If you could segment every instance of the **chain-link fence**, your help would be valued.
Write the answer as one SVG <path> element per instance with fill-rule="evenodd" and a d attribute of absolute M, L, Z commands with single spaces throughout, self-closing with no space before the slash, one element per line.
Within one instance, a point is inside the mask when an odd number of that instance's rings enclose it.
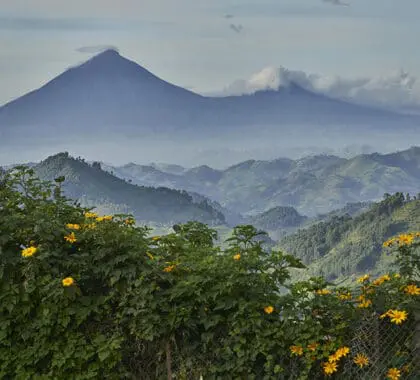
<path fill-rule="evenodd" d="M 377 314 L 373 314 L 359 321 L 353 330 L 354 334 L 349 344 L 350 354 L 340 361 L 339 369 L 330 379 L 357 380 L 383 380 L 387 379 L 420 380 L 420 315 L 416 316 L 415 320 L 406 321 L 400 325 L 393 324 L 386 320 L 381 320 Z M 208 372 L 212 362 L 205 363 L 196 361 L 194 354 L 190 353 L 187 357 L 181 356 L 177 348 L 172 346 L 169 359 L 163 347 L 160 354 L 151 356 L 148 360 L 141 360 L 142 366 L 135 371 L 141 374 L 135 379 L 144 380 L 153 380 L 168 379 L 168 367 L 172 374 L 172 379 L 183 380 L 208 380 L 202 374 Z M 326 378 L 322 372 L 321 363 L 316 362 L 309 373 L 303 375 L 298 357 L 290 362 L 290 366 L 277 376 L 270 378 L 278 380 L 292 380 L 305 379 L 314 380 Z M 360 368 L 353 360 L 358 354 L 368 360 L 368 364 Z M 396 368 L 401 377 L 391 378 L 387 377 L 390 368 Z M 258 379 L 258 376 L 251 376 L 252 379 Z"/>
<path fill-rule="evenodd" d="M 356 326 L 354 336 L 350 345 L 351 352 L 353 357 L 358 354 L 368 358 L 369 364 L 361 369 L 350 360 L 346 361 L 343 372 L 343 378 L 349 379 L 372 380 L 386 379 L 389 369 L 396 368 L 399 372 L 402 379 L 411 380 L 420 379 L 419 334 L 420 324 L 413 321 L 405 323 L 401 325 L 396 325 L 384 320 L 379 319 L 376 314 L 368 318 L 360 321 L 358 326 Z"/>

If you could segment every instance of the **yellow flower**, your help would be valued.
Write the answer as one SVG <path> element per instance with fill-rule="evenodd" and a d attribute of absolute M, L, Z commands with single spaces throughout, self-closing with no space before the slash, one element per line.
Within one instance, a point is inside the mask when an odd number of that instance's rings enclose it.
<path fill-rule="evenodd" d="M 339 361 L 342 357 L 344 357 L 348 355 L 350 351 L 349 347 L 345 346 L 341 347 L 342 348 L 337 349 L 335 353 L 330 355 L 328 359 L 329 362 L 332 363 Z"/>
<path fill-rule="evenodd" d="M 96 217 L 96 220 L 97 222 L 110 221 L 114 218 L 113 217 L 109 215 L 105 215 L 107 216 L 102 216 Z"/>
<path fill-rule="evenodd" d="M 374 286 L 379 286 L 384 282 L 379 278 L 375 280 L 372 282 L 373 287 Z"/>
<path fill-rule="evenodd" d="M 370 279 L 370 275 L 369 274 L 365 274 L 365 275 L 361 277 L 356 281 L 359 283 L 363 283 L 369 280 Z"/>
<path fill-rule="evenodd" d="M 384 247 L 389 247 L 397 243 L 399 247 L 408 246 L 412 244 L 415 238 L 419 237 L 419 233 L 418 232 L 416 233 L 400 234 L 400 235 L 394 238 L 390 239 L 383 244 Z"/>
<path fill-rule="evenodd" d="M 395 368 L 390 368 L 387 373 L 387 379 L 392 380 L 399 380 L 401 376 L 401 371 L 399 369 Z"/>
<path fill-rule="evenodd" d="M 382 319 L 383 319 L 390 316 L 392 312 L 392 310 L 388 310 L 388 311 L 382 314 L 382 316 L 381 314 L 379 318 Z"/>
<path fill-rule="evenodd" d="M 394 310 L 392 310 L 392 312 L 389 316 L 391 320 L 391 322 L 398 325 L 402 323 L 402 322 L 406 320 L 408 315 L 406 311 Z"/>
<path fill-rule="evenodd" d="M 385 281 L 390 281 L 391 279 L 391 277 L 387 274 L 385 275 L 384 275 L 373 281 L 372 283 L 374 286 L 378 286 L 382 285 Z"/>
<path fill-rule="evenodd" d="M 411 245 L 414 239 L 414 235 L 412 234 L 403 234 L 398 236 L 398 242 L 399 246 L 404 246 Z"/>
<path fill-rule="evenodd" d="M 350 348 L 346 346 L 344 346 L 340 348 L 336 351 L 336 353 L 340 358 L 343 357 L 347 356 L 349 354 L 350 350 Z"/>
<path fill-rule="evenodd" d="M 152 238 L 153 241 L 157 241 L 161 238 L 159 236 L 155 236 L 153 237 Z"/>
<path fill-rule="evenodd" d="M 154 260 L 154 256 L 150 253 L 148 252 L 146 253 L 148 257 L 152 260 Z"/>
<path fill-rule="evenodd" d="M 135 224 L 135 220 L 131 218 L 127 218 L 129 219 L 125 219 L 124 223 L 127 225 L 133 225 Z"/>
<path fill-rule="evenodd" d="M 336 362 L 340 360 L 340 357 L 337 353 L 337 352 L 333 354 L 332 354 L 328 357 L 328 361 L 331 363 L 332 363 Z"/>
<path fill-rule="evenodd" d="M 234 255 L 233 258 L 233 259 L 237 261 L 241 259 L 241 254 L 237 253 L 239 254 Z"/>
<path fill-rule="evenodd" d="M 350 292 L 346 292 L 348 293 L 342 293 L 338 295 L 338 298 L 342 301 L 351 300 L 352 298 L 352 296 Z"/>
<path fill-rule="evenodd" d="M 372 301 L 368 299 L 366 300 L 364 300 L 360 302 L 357 306 L 359 307 L 357 308 L 367 308 L 372 305 Z"/>
<path fill-rule="evenodd" d="M 80 225 L 78 224 L 66 224 L 66 227 L 69 229 L 78 230 L 80 229 Z"/>
<path fill-rule="evenodd" d="M 329 376 L 336 372 L 337 372 L 337 363 L 335 362 L 325 362 L 327 363 L 323 363 L 323 368 L 324 374 Z"/>
<path fill-rule="evenodd" d="M 420 288 L 415 285 L 408 285 L 404 288 L 404 292 L 410 295 L 420 295 Z"/>
<path fill-rule="evenodd" d="M 62 280 L 62 284 L 64 287 L 68 287 L 73 285 L 74 283 L 74 279 L 72 277 L 68 277 Z"/>
<path fill-rule="evenodd" d="M 393 277 L 397 279 L 401 278 L 401 275 L 398 273 L 396 273 L 396 275 L 395 273 Z"/>
<path fill-rule="evenodd" d="M 76 242 L 77 240 L 76 236 L 75 236 L 74 232 L 69 233 L 71 234 L 65 236 L 64 238 L 67 242 L 72 243 Z"/>
<path fill-rule="evenodd" d="M 321 295 L 326 295 L 331 294 L 331 291 L 328 289 L 319 289 L 321 290 L 317 290 L 316 293 L 316 294 Z"/>
<path fill-rule="evenodd" d="M 380 316 L 380 319 L 385 319 L 383 318 L 389 317 L 391 322 L 396 324 L 398 325 L 400 324 L 407 319 L 408 315 L 409 314 L 405 311 L 396 310 L 390 309 L 385 313 Z"/>
<path fill-rule="evenodd" d="M 356 355 L 353 360 L 354 363 L 361 368 L 362 368 L 368 365 L 369 363 L 369 358 L 365 355 L 360 353 Z"/>
<path fill-rule="evenodd" d="M 395 243 L 396 239 L 395 238 L 391 238 L 393 239 L 390 239 L 384 242 L 383 245 L 385 247 L 389 247 Z"/>
<path fill-rule="evenodd" d="M 291 350 L 292 355 L 301 356 L 303 355 L 303 350 L 302 346 L 298 345 L 294 345 L 290 347 L 290 352 Z"/>
<path fill-rule="evenodd" d="M 36 253 L 38 249 L 36 247 L 32 246 L 29 247 L 24 249 L 23 249 L 21 253 L 22 257 L 30 257 L 32 256 Z"/>
<path fill-rule="evenodd" d="M 316 351 L 319 345 L 319 344 L 315 342 L 316 343 L 312 343 L 308 344 L 307 348 L 311 351 Z"/>
<path fill-rule="evenodd" d="M 95 213 L 91 212 L 87 212 L 84 214 L 86 218 L 96 218 L 99 216 Z"/>
<path fill-rule="evenodd" d="M 175 265 L 171 265 L 166 267 L 162 270 L 167 273 L 168 273 L 174 270 L 175 269 Z"/>
<path fill-rule="evenodd" d="M 85 228 L 89 230 L 90 229 L 95 229 L 96 227 L 96 223 L 92 223 L 84 225 Z"/>
<path fill-rule="evenodd" d="M 270 306 L 266 306 L 264 309 L 264 311 L 266 314 L 270 314 L 274 311 L 274 307 Z"/>

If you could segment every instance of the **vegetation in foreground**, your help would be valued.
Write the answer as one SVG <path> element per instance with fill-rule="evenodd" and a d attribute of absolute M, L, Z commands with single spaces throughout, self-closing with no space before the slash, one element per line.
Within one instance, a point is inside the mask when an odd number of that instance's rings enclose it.
<path fill-rule="evenodd" d="M 300 260 L 276 250 L 265 251 L 257 238 L 258 232 L 251 226 L 235 227 L 226 250 L 214 245 L 215 231 L 196 221 L 174 226 L 171 235 L 149 237 L 149 228 L 136 226 L 133 218 L 126 215 L 100 216 L 66 199 L 61 192 L 62 177 L 53 185 L 45 184 L 33 177 L 31 170 L 19 168 L 11 172 L 2 173 L 0 179 L 0 377 L 18 379 L 90 379 L 149 379 L 169 378 L 190 379 L 202 376 L 206 379 L 318 379 L 326 377 L 340 379 L 369 378 L 370 368 L 375 366 L 383 379 L 416 379 L 420 375 L 413 354 L 410 327 L 419 308 L 419 284 L 420 259 L 418 251 L 420 233 L 405 234 L 386 242 L 387 249 L 392 251 L 400 270 L 375 279 L 363 275 L 358 289 L 334 288 L 321 278 L 291 284 L 289 271 L 293 268 L 304 268 Z M 387 346 L 386 357 L 367 339 L 363 350 L 352 344 L 359 324 L 370 319 L 384 331 L 406 338 L 403 345 Z"/>

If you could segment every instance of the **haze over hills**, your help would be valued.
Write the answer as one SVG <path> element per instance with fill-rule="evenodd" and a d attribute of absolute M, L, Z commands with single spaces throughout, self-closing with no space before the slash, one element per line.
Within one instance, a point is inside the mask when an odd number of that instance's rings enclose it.
<path fill-rule="evenodd" d="M 66 177 L 63 186 L 64 194 L 72 199 L 77 200 L 85 207 L 95 207 L 99 212 L 112 214 L 119 213 L 129 213 L 134 215 L 138 221 L 161 223 L 167 224 L 184 222 L 195 220 L 214 225 L 225 224 L 225 219 L 223 214 L 211 207 L 205 198 L 195 202 L 187 193 L 162 187 L 154 188 L 132 185 L 102 170 L 99 164 L 90 165 L 82 159 L 75 159 L 64 152 L 56 155 L 49 157 L 33 167 L 37 176 L 41 179 L 51 181 L 60 176 Z"/>
<path fill-rule="evenodd" d="M 302 259 L 309 267 L 302 276 L 323 275 L 332 280 L 346 278 L 350 275 L 367 271 L 379 274 L 392 269 L 390 257 L 382 255 L 382 242 L 395 234 L 420 230 L 420 148 L 414 147 L 408 150 L 387 155 L 373 154 L 346 159 L 330 156 L 314 156 L 299 160 L 280 159 L 273 161 L 246 161 L 233 166 L 224 171 L 215 170 L 207 166 L 190 169 L 164 164 L 142 167 L 131 163 L 124 168 L 138 175 L 146 175 L 149 185 L 158 179 L 173 185 L 175 179 L 196 186 L 199 182 L 205 189 L 218 188 L 227 192 L 229 200 L 222 204 L 200 193 L 175 190 L 160 186 L 148 187 L 134 185 L 132 179 L 122 179 L 115 176 L 120 168 L 104 167 L 98 162 L 88 163 L 82 158 L 74 158 L 65 153 L 56 154 L 40 162 L 29 164 L 40 178 L 49 181 L 60 176 L 65 176 L 64 193 L 87 207 L 94 207 L 101 213 L 133 213 L 138 222 L 154 226 L 163 235 L 175 223 L 198 220 L 216 227 L 219 233 L 218 244 L 223 245 L 233 226 L 240 224 L 250 224 L 269 233 L 263 242 L 269 246 L 275 246 Z M 230 207 L 241 201 L 244 208 L 247 201 L 251 207 L 255 204 L 268 205 L 291 197 L 282 183 L 290 184 L 302 178 L 306 179 L 301 186 L 295 183 L 295 201 L 305 200 L 295 208 L 285 204 L 277 205 L 262 212 L 255 209 L 247 215 L 242 215 Z M 368 198 L 377 193 L 377 199 L 386 198 L 378 203 L 357 201 L 347 204 L 346 199 L 353 197 Z M 330 185 L 344 182 L 335 180 L 344 174 L 349 177 L 344 179 L 345 187 Z M 397 192 L 393 195 L 383 193 L 395 193 L 394 188 L 404 189 L 410 196 Z M 266 188 L 277 192 L 268 196 L 262 188 L 264 182 Z M 298 208 L 313 212 L 306 214 L 299 212 Z M 349 187 L 349 183 L 360 184 L 354 188 Z M 323 209 L 332 211 L 319 215 Z M 343 203 L 344 207 L 334 206 Z M 319 183 L 326 183 L 323 188 Z M 104 170 L 112 170 L 113 174 Z"/>
<path fill-rule="evenodd" d="M 247 160 L 223 170 L 218 170 L 205 166 L 182 170 L 178 168 L 178 174 L 170 173 L 159 170 L 155 167 L 132 164 L 116 167 L 103 166 L 105 170 L 112 171 L 115 175 L 141 185 L 154 186 L 164 186 L 198 193 L 218 202 L 224 207 L 236 213 L 245 214 L 253 214 L 262 212 L 277 206 L 293 206 L 304 215 L 312 216 L 325 213 L 343 207 L 348 203 L 381 199 L 384 193 L 392 193 L 400 191 L 416 194 L 420 191 L 420 147 L 414 147 L 404 151 L 382 155 L 377 153 L 356 156 L 350 159 L 326 155 L 310 156 L 297 160 L 283 158 L 270 161 Z"/>
<path fill-rule="evenodd" d="M 197 204 L 205 202 L 225 217 L 229 225 L 248 223 L 257 224 L 262 228 L 272 230 L 272 226 L 292 228 L 299 227 L 309 216 L 311 222 L 331 217 L 331 213 L 345 207 L 345 212 L 353 215 L 369 206 L 369 202 L 381 199 L 385 193 L 401 192 L 415 194 L 420 193 L 420 147 L 413 147 L 407 150 L 384 155 L 376 153 L 356 156 L 350 159 L 328 155 L 310 156 L 296 160 L 284 158 L 268 161 L 248 160 L 232 166 L 224 170 L 217 170 L 205 165 L 192 168 L 185 168 L 177 165 L 165 164 L 138 165 L 133 163 L 121 166 L 115 166 L 101 163 L 101 171 L 92 171 L 91 165 L 84 163 L 84 159 L 76 159 L 69 158 L 63 161 L 67 166 L 76 167 L 86 174 L 81 187 L 90 188 L 90 182 L 96 180 L 98 188 L 107 187 L 109 178 L 122 179 L 125 187 L 135 185 L 151 188 L 165 188 L 187 192 L 192 202 Z M 41 171 L 41 177 L 58 175 L 56 165 L 48 165 L 48 170 Z M 30 162 L 29 166 L 37 168 L 50 161 L 55 162 L 62 154 L 53 156 L 39 164 Z M 91 192 L 92 200 L 97 199 L 101 192 Z M 294 225 L 285 220 L 298 220 Z M 110 202 L 116 204 L 125 203 L 120 200 Z M 73 194 L 78 198 L 83 190 Z"/>
<path fill-rule="evenodd" d="M 372 143 L 377 148 L 406 146 L 411 140 L 408 134 L 420 130 L 420 118 L 357 105 L 312 92 L 292 82 L 275 90 L 267 90 L 241 96 L 211 97 L 202 96 L 164 81 L 139 65 L 126 59 L 113 50 L 107 50 L 79 66 L 73 67 L 36 90 L 0 107 L 0 146 L 4 157 L 11 158 L 16 147 L 21 147 L 28 156 L 24 159 L 36 160 L 40 154 L 44 157 L 54 151 L 66 150 L 85 157 L 94 154 L 96 159 L 106 160 L 103 154 L 106 149 L 109 160 L 122 159 L 126 161 L 151 160 L 168 161 L 169 157 L 176 157 L 177 163 L 191 161 L 205 150 L 237 149 L 244 151 L 260 149 L 265 152 L 288 151 L 295 147 L 316 146 L 327 146 L 333 137 L 335 147 L 348 145 Z M 224 161 L 229 164 L 229 157 L 225 154 Z M 403 134 L 396 130 L 405 129 Z"/>

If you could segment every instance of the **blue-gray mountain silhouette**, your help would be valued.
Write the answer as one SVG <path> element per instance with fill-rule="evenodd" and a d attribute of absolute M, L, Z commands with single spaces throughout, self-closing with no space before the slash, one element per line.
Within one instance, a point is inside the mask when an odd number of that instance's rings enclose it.
<path fill-rule="evenodd" d="M 136 63 L 124 58 L 114 50 L 107 50 L 78 66 L 69 69 L 40 88 L 0 107 L 0 131 L 3 141 L 22 139 L 29 136 L 68 137 L 82 133 L 96 135 L 109 133 L 136 134 L 147 128 L 156 132 L 181 131 L 201 134 L 206 131 L 223 132 L 240 128 L 268 126 L 275 129 L 288 128 L 293 125 L 306 125 L 311 127 L 332 125 L 348 129 L 352 126 L 378 131 L 395 125 L 418 126 L 418 118 L 393 113 L 352 104 L 310 92 L 293 83 L 276 91 L 263 91 L 248 95 L 217 98 L 205 97 L 164 81 Z"/>

